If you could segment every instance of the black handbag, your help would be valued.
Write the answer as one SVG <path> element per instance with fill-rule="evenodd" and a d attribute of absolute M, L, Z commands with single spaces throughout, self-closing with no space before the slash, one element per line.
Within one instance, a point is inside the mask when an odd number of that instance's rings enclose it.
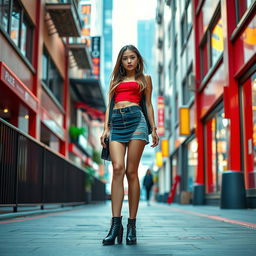
<path fill-rule="evenodd" d="M 111 158 L 109 148 L 109 138 L 105 138 L 104 141 L 106 145 L 106 147 L 103 147 L 102 150 L 101 155 L 101 159 L 109 161 L 111 161 Z"/>

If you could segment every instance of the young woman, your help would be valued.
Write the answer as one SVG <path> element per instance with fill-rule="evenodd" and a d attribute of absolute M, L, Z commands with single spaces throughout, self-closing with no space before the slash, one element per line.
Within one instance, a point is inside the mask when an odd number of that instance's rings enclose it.
<path fill-rule="evenodd" d="M 129 245 L 136 244 L 136 218 L 140 195 L 140 188 L 138 176 L 138 168 L 141 156 L 145 145 L 149 143 L 148 135 L 152 130 L 152 143 L 151 147 L 157 147 L 159 140 L 154 119 L 154 113 L 151 101 L 152 89 L 151 77 L 144 74 L 144 66 L 143 59 L 137 48 L 132 45 L 126 45 L 120 51 L 112 75 L 109 93 L 109 103 L 106 112 L 104 130 L 101 139 L 102 146 L 106 148 L 105 138 L 109 138 L 109 146 L 113 170 L 113 176 L 111 189 L 112 211 L 112 222 L 110 230 L 108 234 L 103 240 L 103 245 L 113 245 L 117 237 L 118 243 L 122 243 L 123 231 L 121 211 L 124 197 L 124 190 L 123 183 L 124 175 L 127 175 L 128 185 L 129 219 L 128 217 L 126 243 Z M 140 104 L 144 98 L 147 114 L 143 114 Z M 127 159 L 125 164 L 125 156 L 127 150 Z"/>

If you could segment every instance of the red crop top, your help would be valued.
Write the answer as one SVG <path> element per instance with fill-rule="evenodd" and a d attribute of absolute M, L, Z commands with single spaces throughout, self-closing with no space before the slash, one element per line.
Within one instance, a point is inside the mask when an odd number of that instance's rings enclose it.
<path fill-rule="evenodd" d="M 142 95 L 140 91 L 140 86 L 137 82 L 133 81 L 129 82 L 122 82 L 117 86 L 115 90 L 115 94 L 114 103 L 116 103 L 120 101 L 128 101 L 133 102 L 139 104 L 141 100 Z"/>

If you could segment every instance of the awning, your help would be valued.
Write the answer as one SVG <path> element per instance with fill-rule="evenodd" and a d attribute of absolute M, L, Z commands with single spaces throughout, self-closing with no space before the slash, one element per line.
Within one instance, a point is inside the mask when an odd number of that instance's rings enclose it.
<path fill-rule="evenodd" d="M 106 106 L 105 101 L 100 82 L 98 79 L 70 79 L 70 83 L 73 91 L 74 91 L 76 97 L 76 101 L 81 102 L 103 113 L 106 111 Z"/>

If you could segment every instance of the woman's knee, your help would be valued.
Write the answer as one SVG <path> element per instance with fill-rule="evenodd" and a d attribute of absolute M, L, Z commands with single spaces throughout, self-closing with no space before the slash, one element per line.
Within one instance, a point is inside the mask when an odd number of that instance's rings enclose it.
<path fill-rule="evenodd" d="M 122 177 L 124 174 L 124 165 L 122 164 L 117 163 L 113 163 L 113 177 Z"/>
<path fill-rule="evenodd" d="M 127 180 L 130 181 L 132 181 L 138 179 L 138 175 L 137 172 L 133 171 L 127 171 L 126 176 L 127 176 Z"/>

